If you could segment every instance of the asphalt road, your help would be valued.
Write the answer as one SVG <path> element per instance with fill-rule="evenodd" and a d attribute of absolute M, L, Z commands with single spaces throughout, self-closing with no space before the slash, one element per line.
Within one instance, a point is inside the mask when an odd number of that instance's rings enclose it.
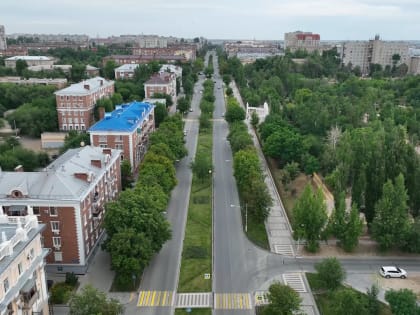
<path fill-rule="evenodd" d="M 198 92 L 202 87 L 203 80 L 201 77 L 195 86 L 196 93 L 193 96 L 191 106 L 194 112 L 190 112 L 186 115 L 184 130 L 188 132 L 185 138 L 188 155 L 181 160 L 176 165 L 176 171 L 178 183 L 172 192 L 166 215 L 172 229 L 172 238 L 163 247 L 150 263 L 150 265 L 145 269 L 139 291 L 177 291 L 181 257 L 190 193 L 192 175 L 190 164 L 195 155 L 197 143 L 199 123 L 198 118 L 200 114 L 199 105 L 202 95 Z M 169 307 L 145 307 L 139 308 L 133 303 L 126 306 L 125 314 L 143 314 L 152 315 L 173 314 L 173 310 Z"/>

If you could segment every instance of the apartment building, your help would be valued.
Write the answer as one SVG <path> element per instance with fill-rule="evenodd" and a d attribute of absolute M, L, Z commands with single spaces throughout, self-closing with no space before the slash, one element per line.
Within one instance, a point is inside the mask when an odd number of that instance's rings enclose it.
<path fill-rule="evenodd" d="M 115 110 L 110 113 L 103 113 L 104 117 L 89 129 L 90 139 L 92 145 L 104 148 L 111 148 L 121 150 L 121 159 L 128 159 L 134 173 L 137 170 L 147 150 L 150 133 L 155 130 L 154 110 L 155 106 L 148 103 L 134 101 L 127 104 L 117 105 Z"/>
<path fill-rule="evenodd" d="M 143 35 L 145 36 L 141 36 L 138 40 L 139 47 L 144 48 L 162 48 L 167 47 L 168 43 L 168 42 L 167 38 L 159 36 L 153 35 Z"/>
<path fill-rule="evenodd" d="M 120 163 L 120 152 L 113 149 L 88 146 L 75 149 L 70 149 L 43 170 L 35 172 L 26 172 L 18 168 L 16 172 L 0 172 L 0 203 L 3 213 L 11 218 L 31 215 L 36 216 L 36 222 L 44 223 L 46 227 L 42 234 L 45 248 L 50 248 L 50 253 L 46 256 L 47 266 L 47 271 L 59 273 L 72 272 L 82 274 L 86 272 L 89 260 L 103 233 L 102 223 L 105 211 L 104 204 L 116 198 L 121 190 Z"/>
<path fill-rule="evenodd" d="M 142 48 L 142 47 L 137 48 L 133 48 L 133 55 L 148 56 L 160 55 L 165 56 L 165 55 L 172 56 L 180 56 L 184 57 L 186 61 L 193 61 L 196 59 L 197 49 L 197 45 L 182 45 L 176 44 L 174 45 L 170 45 L 167 47 Z"/>
<path fill-rule="evenodd" d="M 130 64 L 142 64 L 149 63 L 153 61 L 163 61 L 173 63 L 179 62 L 184 63 L 188 61 L 183 55 L 165 54 L 156 54 L 152 55 L 113 55 L 104 57 L 102 60 L 103 66 L 109 61 L 114 61 L 117 65 Z"/>
<path fill-rule="evenodd" d="M 5 59 L 5 66 L 11 68 L 16 68 L 16 64 L 17 60 L 21 60 L 25 61 L 28 66 L 51 66 L 55 63 L 55 59 L 51 57 L 41 56 L 14 56 Z"/>
<path fill-rule="evenodd" d="M 93 66 L 88 64 L 87 66 L 86 64 L 85 73 L 86 77 L 90 78 L 99 76 L 99 68 Z"/>
<path fill-rule="evenodd" d="M 139 64 L 125 64 L 118 67 L 114 70 L 115 74 L 115 79 L 130 79 L 134 77 L 135 71 L 139 66 Z"/>
<path fill-rule="evenodd" d="M 0 255 L 0 282 L 2 285 L 0 289 L 0 314 L 26 314 L 30 315 L 34 314 L 49 314 L 47 285 L 44 268 L 45 263 L 44 260 L 49 251 L 42 248 L 41 233 L 44 229 L 45 225 L 39 224 L 36 216 L 30 214 L 23 216 L 9 216 L 4 212 L 0 202 L 0 232 L 1 236 Z"/>
<path fill-rule="evenodd" d="M 53 85 L 57 87 L 58 88 L 64 88 L 67 84 L 67 79 L 63 78 L 50 79 L 34 78 L 29 78 L 27 79 L 15 76 L 7 76 L 5 77 L 0 77 L 0 83 L 11 83 L 19 85 Z"/>
<path fill-rule="evenodd" d="M 149 80 L 144 83 L 145 98 L 153 98 L 155 93 L 160 93 L 167 94 L 171 96 L 174 103 L 176 99 L 176 76 L 174 73 L 164 72 L 159 72 L 161 73 L 154 74 Z"/>
<path fill-rule="evenodd" d="M 359 66 L 363 75 L 369 73 L 371 63 L 372 64 L 379 64 L 384 68 L 387 66 L 397 66 L 404 64 L 410 67 L 409 47 L 409 43 L 398 41 L 384 41 L 380 40 L 379 35 L 376 35 L 374 39 L 367 41 L 345 42 L 342 47 L 342 63 L 345 65 L 350 65 L 353 67 Z M 393 60 L 393 55 L 399 55 L 399 60 L 397 61 Z"/>
<path fill-rule="evenodd" d="M 175 74 L 176 78 L 182 78 L 182 67 L 171 64 L 163 64 L 160 69 L 159 72 L 170 72 Z"/>
<path fill-rule="evenodd" d="M 312 52 L 320 50 L 320 35 L 310 32 L 305 32 L 297 31 L 293 32 L 285 33 L 284 38 L 284 42 L 285 48 L 292 52 L 296 52 L 298 50 L 304 50 L 308 52 Z"/>
<path fill-rule="evenodd" d="M 94 123 L 94 110 L 96 102 L 100 99 L 111 97 L 114 93 L 114 81 L 109 81 L 101 77 L 95 77 L 76 84 L 55 92 L 58 117 L 59 129 L 61 131 L 76 130 L 86 130 Z"/>
<path fill-rule="evenodd" d="M 5 33 L 5 29 L 3 25 L 0 25 L 0 50 L 5 50 L 7 49 L 7 45 Z"/>

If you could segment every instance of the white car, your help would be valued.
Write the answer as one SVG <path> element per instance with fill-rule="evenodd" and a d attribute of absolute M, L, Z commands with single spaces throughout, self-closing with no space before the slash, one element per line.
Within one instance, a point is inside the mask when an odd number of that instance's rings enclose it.
<path fill-rule="evenodd" d="M 400 268 L 396 266 L 382 266 L 379 271 L 380 275 L 388 279 L 391 278 L 398 278 L 405 279 L 407 276 L 407 272 L 403 269 Z"/>

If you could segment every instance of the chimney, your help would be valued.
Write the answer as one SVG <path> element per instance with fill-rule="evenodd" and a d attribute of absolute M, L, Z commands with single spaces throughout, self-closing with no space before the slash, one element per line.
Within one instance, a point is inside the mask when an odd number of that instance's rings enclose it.
<path fill-rule="evenodd" d="M 19 165 L 15 167 L 14 170 L 16 172 L 24 172 L 24 169 L 22 165 Z"/>
<path fill-rule="evenodd" d="M 101 160 L 91 160 L 91 165 L 97 167 L 97 168 L 101 168 Z"/>
<path fill-rule="evenodd" d="M 110 148 L 103 148 L 103 152 L 102 150 L 103 154 L 107 154 L 111 155 L 112 153 Z"/>
<path fill-rule="evenodd" d="M 90 88 L 89 84 L 84 84 L 84 89 L 90 90 Z"/>
<path fill-rule="evenodd" d="M 74 173 L 74 176 L 79 179 L 83 180 L 87 182 L 88 180 L 88 174 L 86 173 Z"/>
<path fill-rule="evenodd" d="M 105 115 L 105 109 L 104 107 L 100 107 L 98 108 L 99 114 L 99 120 L 100 120 L 104 119 Z"/>

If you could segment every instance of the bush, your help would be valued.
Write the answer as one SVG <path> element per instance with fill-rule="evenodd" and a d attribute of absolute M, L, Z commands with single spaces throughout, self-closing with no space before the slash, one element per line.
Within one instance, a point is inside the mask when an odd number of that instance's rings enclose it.
<path fill-rule="evenodd" d="M 71 294 L 73 290 L 73 287 L 68 284 L 64 282 L 59 282 L 61 283 L 56 283 L 51 289 L 50 298 L 50 302 L 53 304 L 66 304 L 68 301 Z"/>
<path fill-rule="evenodd" d="M 339 287 L 346 276 L 346 273 L 341 264 L 335 257 L 330 257 L 332 258 L 327 258 L 322 260 L 322 261 L 315 264 L 315 268 L 318 273 L 318 279 L 324 283 L 324 288 L 331 290 L 335 290 Z"/>
<path fill-rule="evenodd" d="M 76 287 L 78 283 L 78 277 L 72 271 L 71 273 L 67 272 L 66 275 L 65 283 L 73 287 Z"/>

